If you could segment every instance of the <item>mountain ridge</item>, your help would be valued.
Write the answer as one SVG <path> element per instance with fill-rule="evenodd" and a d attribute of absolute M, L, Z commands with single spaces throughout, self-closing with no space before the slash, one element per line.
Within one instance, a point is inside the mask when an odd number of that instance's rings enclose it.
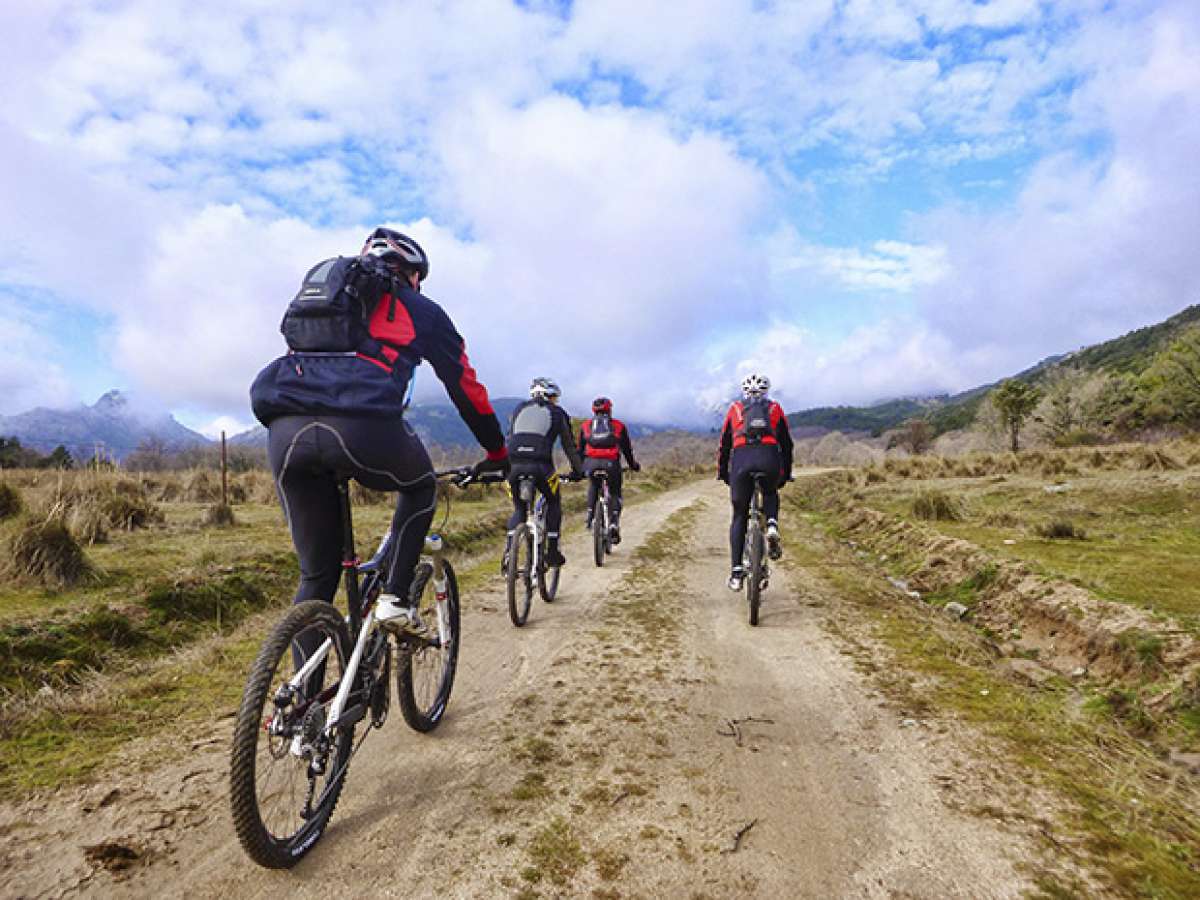
<path fill-rule="evenodd" d="M 77 460 L 87 460 L 100 453 L 120 459 L 132 452 L 144 441 L 151 439 L 159 441 L 167 451 L 172 452 L 210 444 L 209 439 L 179 423 L 170 412 L 139 410 L 127 394 L 119 390 L 109 390 L 90 406 L 83 404 L 66 410 L 40 407 L 10 416 L 0 416 L 0 435 L 18 439 L 24 447 L 46 453 L 61 445 Z"/>

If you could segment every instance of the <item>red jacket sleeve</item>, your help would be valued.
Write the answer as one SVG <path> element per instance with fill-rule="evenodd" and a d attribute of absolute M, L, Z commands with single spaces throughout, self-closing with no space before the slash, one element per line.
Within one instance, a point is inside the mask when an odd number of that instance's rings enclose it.
<path fill-rule="evenodd" d="M 439 308 L 435 326 L 431 334 L 421 336 L 421 354 L 430 364 L 444 385 L 451 400 L 479 443 L 487 451 L 488 459 L 504 459 L 507 455 L 503 433 L 485 387 L 479 380 L 467 356 L 465 342 L 443 310 Z"/>
<path fill-rule="evenodd" d="M 728 474 L 730 455 L 732 447 L 733 433 L 733 414 L 735 406 L 732 404 L 726 415 L 722 428 L 718 451 L 718 476 Z"/>

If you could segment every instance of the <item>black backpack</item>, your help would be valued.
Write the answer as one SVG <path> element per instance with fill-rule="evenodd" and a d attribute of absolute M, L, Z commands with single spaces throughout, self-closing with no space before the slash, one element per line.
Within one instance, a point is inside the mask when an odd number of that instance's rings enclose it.
<path fill-rule="evenodd" d="M 619 442 L 612 421 L 611 415 L 601 413 L 592 418 L 588 442 L 591 447 L 598 449 L 609 449 L 617 447 Z"/>
<path fill-rule="evenodd" d="M 336 257 L 319 262 L 306 275 L 299 291 L 289 305 L 280 327 L 290 350 L 301 352 L 348 352 L 360 350 L 368 336 L 367 320 L 385 285 L 383 276 L 371 268 L 359 257 Z"/>
<path fill-rule="evenodd" d="M 771 415 L 771 401 L 764 397 L 759 397 L 744 401 L 743 407 L 743 430 L 748 444 L 761 444 L 767 437 L 776 437 Z"/>

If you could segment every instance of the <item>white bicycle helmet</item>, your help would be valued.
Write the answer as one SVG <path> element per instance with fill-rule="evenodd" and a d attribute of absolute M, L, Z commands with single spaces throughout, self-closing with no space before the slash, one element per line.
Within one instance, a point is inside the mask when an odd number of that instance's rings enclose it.
<path fill-rule="evenodd" d="M 415 240 L 399 232 L 380 226 L 367 237 L 360 255 L 376 257 L 398 269 L 415 271 L 418 275 L 418 279 L 421 283 L 427 278 L 429 271 L 429 263 L 427 255 Z"/>
<path fill-rule="evenodd" d="M 747 398 L 765 396 L 771 388 L 770 379 L 763 375 L 752 373 L 744 378 L 741 384 L 741 388 L 743 393 Z"/>
<path fill-rule="evenodd" d="M 542 399 L 547 400 L 560 397 L 561 391 L 558 385 L 551 379 L 544 377 L 537 377 L 532 382 L 529 390 L 531 399 Z"/>

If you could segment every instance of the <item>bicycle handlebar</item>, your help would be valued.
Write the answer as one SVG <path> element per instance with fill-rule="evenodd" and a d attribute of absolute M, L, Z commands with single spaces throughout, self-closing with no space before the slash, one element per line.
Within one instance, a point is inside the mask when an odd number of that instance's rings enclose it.
<path fill-rule="evenodd" d="M 477 484 L 498 483 L 506 480 L 504 473 L 499 471 L 493 472 L 486 472 L 476 477 L 472 466 L 464 466 L 434 472 L 436 478 L 443 479 L 449 479 L 457 487 L 465 487 L 471 484 Z"/>

